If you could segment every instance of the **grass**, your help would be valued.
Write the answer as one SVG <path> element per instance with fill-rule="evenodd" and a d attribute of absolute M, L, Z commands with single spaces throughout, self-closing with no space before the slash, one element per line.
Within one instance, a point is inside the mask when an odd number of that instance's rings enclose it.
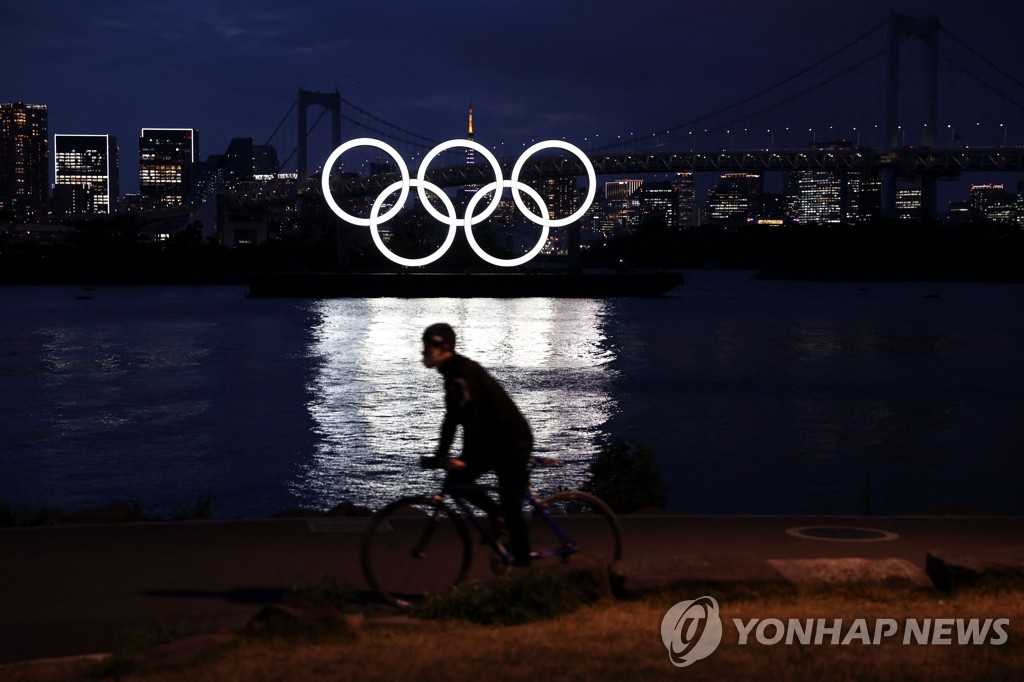
<path fill-rule="evenodd" d="M 140 660 L 148 650 L 198 633 L 194 627 L 184 623 L 174 624 L 162 619 L 157 619 L 148 627 L 124 633 L 118 642 L 112 655 L 88 670 L 89 677 L 96 679 L 120 679 L 131 674 L 145 671 L 146 665 Z"/>
<path fill-rule="evenodd" d="M 176 521 L 208 519 L 213 519 L 213 502 L 214 498 L 212 490 L 208 490 L 198 494 L 192 508 L 182 507 L 177 507 L 171 516 L 171 519 Z"/>
<path fill-rule="evenodd" d="M 859 587 L 817 589 L 775 585 L 691 585 L 633 601 L 600 600 L 557 615 L 515 625 L 479 624 L 447 612 L 445 620 L 367 619 L 361 626 L 342 628 L 335 634 L 240 637 L 232 644 L 188 663 L 169 667 L 120 665 L 116 670 L 93 663 L 21 667 L 3 670 L 4 679 L 13 682 L 110 679 L 155 682 L 178 680 L 217 681 L 278 680 L 296 682 L 319 680 L 538 680 L 719 680 L 723 679 L 835 681 L 888 680 L 1018 680 L 1024 678 L 1024 586 L 978 587 L 950 595 Z M 819 618 L 852 620 L 856 619 L 1009 618 L 1008 641 L 1002 645 L 904 646 L 898 636 L 877 645 L 738 645 L 732 618 Z M 682 670 L 671 665 L 659 631 L 664 613 L 675 603 L 709 593 L 718 600 L 726 630 L 722 645 L 710 656 Z M 500 602 L 515 596 L 508 592 L 492 598 Z"/>
<path fill-rule="evenodd" d="M 595 599 L 597 591 L 589 588 L 596 581 L 585 571 L 556 574 L 538 569 L 487 583 L 471 583 L 459 585 L 443 594 L 430 596 L 414 610 L 416 616 L 437 620 L 462 620 L 483 625 L 517 625 L 551 618 L 574 611 Z"/>

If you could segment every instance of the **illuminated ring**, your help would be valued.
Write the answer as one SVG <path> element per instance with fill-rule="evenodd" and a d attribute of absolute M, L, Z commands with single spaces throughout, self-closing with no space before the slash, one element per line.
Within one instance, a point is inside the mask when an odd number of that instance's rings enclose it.
<path fill-rule="evenodd" d="M 502 267 L 513 267 L 526 263 L 538 255 L 543 248 L 549 236 L 549 220 L 537 221 L 532 217 L 530 218 L 542 226 L 541 236 L 538 242 L 532 250 L 520 257 L 511 259 L 500 259 L 492 256 L 482 249 L 476 241 L 472 229 L 473 221 L 471 217 L 474 209 L 483 194 L 492 190 L 496 196 L 501 197 L 500 187 L 509 187 L 515 189 L 515 185 L 519 185 L 518 189 L 525 191 L 535 200 L 542 214 L 547 215 L 547 208 L 541 195 L 531 187 L 522 183 L 514 183 L 510 181 L 503 181 L 500 185 L 496 182 L 492 182 L 479 189 L 470 200 L 466 210 L 464 225 L 467 239 L 474 252 L 483 260 L 494 265 Z"/>
<path fill-rule="evenodd" d="M 427 265 L 439 259 L 451 246 L 455 238 L 459 224 L 456 211 L 451 200 L 439 186 L 419 179 L 403 180 L 394 183 L 381 192 L 372 206 L 369 221 L 373 241 L 382 254 L 394 263 L 410 267 L 414 267 Z M 408 196 L 410 185 L 418 187 L 420 191 L 429 189 L 440 197 L 449 214 L 448 218 L 441 221 L 449 224 L 448 234 L 444 242 L 438 250 L 428 256 L 417 259 L 404 258 L 393 253 L 384 243 L 379 233 L 378 226 L 388 218 L 379 219 L 378 214 L 385 199 L 393 193 L 397 187 L 401 187 L 403 195 Z M 399 203 L 395 205 L 400 208 L 403 204 Z"/>
<path fill-rule="evenodd" d="M 551 227 L 562 227 L 570 224 L 584 215 L 593 202 L 596 194 L 596 173 L 588 157 L 577 147 L 569 143 L 557 140 L 548 140 L 535 144 L 522 153 L 514 165 L 510 179 L 513 198 L 518 209 L 531 221 L 543 225 L 547 224 Z M 548 148 L 557 148 L 568 151 L 577 157 L 582 163 L 587 172 L 589 185 L 587 197 L 580 208 L 569 216 L 558 219 L 551 219 L 547 216 L 538 216 L 532 213 L 525 205 L 519 193 L 521 187 L 526 186 L 519 181 L 519 175 L 527 159 L 539 150 Z"/>
<path fill-rule="evenodd" d="M 335 201 L 330 189 L 330 173 L 335 163 L 341 155 L 353 148 L 361 146 L 370 146 L 384 151 L 394 159 L 400 171 L 402 177 L 401 186 L 401 192 L 394 206 L 378 219 L 381 223 L 393 218 L 401 209 L 407 200 L 410 189 L 410 175 L 407 165 L 399 152 L 385 142 L 370 138 L 356 138 L 341 145 L 332 152 L 325 163 L 323 172 L 321 176 L 321 185 L 324 196 L 331 210 L 341 219 L 351 224 L 366 227 L 371 226 L 371 219 L 354 216 L 343 210 Z M 444 222 L 444 218 L 438 214 L 434 217 Z"/>
<path fill-rule="evenodd" d="M 440 258 L 452 245 L 460 223 L 465 224 L 468 241 L 475 252 L 486 262 L 503 267 L 511 267 L 525 263 L 539 254 L 547 240 L 551 227 L 563 227 L 582 217 L 592 204 L 596 194 L 596 174 L 590 161 L 579 148 L 556 139 L 534 144 L 522 154 L 514 166 L 511 180 L 504 180 L 499 162 L 489 150 L 470 140 L 452 140 L 439 144 L 424 157 L 415 179 L 411 179 L 405 161 L 393 147 L 381 141 L 370 138 L 358 138 L 343 144 L 333 151 L 325 163 L 325 169 L 321 176 L 321 186 L 328 205 L 337 216 L 347 223 L 371 228 L 372 239 L 383 255 L 396 264 L 412 267 L 430 264 Z M 334 164 L 343 153 L 357 146 L 371 146 L 386 152 L 394 159 L 401 175 L 401 180 L 394 183 L 378 196 L 372 206 L 370 218 L 359 218 L 344 211 L 335 201 L 330 189 L 330 174 Z M 551 219 L 543 199 L 538 192 L 518 179 L 527 159 L 536 152 L 549 147 L 566 150 L 578 157 L 587 172 L 589 184 L 587 197 L 580 208 L 569 216 L 558 219 Z M 453 147 L 464 147 L 479 151 L 493 167 L 496 179 L 472 196 L 464 218 L 460 221 L 451 200 L 440 187 L 425 180 L 427 166 L 438 154 Z M 418 196 L 428 213 L 434 218 L 449 225 L 449 232 L 442 246 L 434 253 L 424 258 L 410 259 L 399 256 L 388 249 L 379 235 L 379 225 L 394 217 L 405 206 L 411 186 L 416 186 Z M 503 188 L 510 188 L 517 208 L 533 223 L 541 225 L 543 229 L 540 241 L 529 253 L 515 259 L 499 259 L 491 256 L 481 249 L 472 232 L 472 226 L 490 217 L 499 207 Z M 428 189 L 438 195 L 448 212 L 447 217 L 435 209 L 424 192 Z M 474 216 L 474 210 L 486 191 L 494 192 L 493 200 L 481 214 Z M 401 189 L 395 205 L 382 215 L 378 215 L 384 201 L 397 188 Z M 521 190 L 530 194 L 540 210 L 540 215 L 534 214 L 526 207 L 521 195 Z"/>
<path fill-rule="evenodd" d="M 495 182 L 501 185 L 503 177 L 500 165 L 495 156 L 485 147 L 471 140 L 450 140 L 437 145 L 426 154 L 421 162 L 417 172 L 417 179 L 424 183 L 427 169 L 432 160 L 442 152 L 452 148 L 461 147 L 472 149 L 480 153 L 493 168 L 495 176 Z M 492 215 L 498 208 L 501 198 L 501 192 L 496 192 L 490 204 L 483 213 L 473 219 L 473 223 L 479 223 Z M 438 212 L 427 200 L 424 191 L 425 187 L 421 186 L 418 190 L 419 198 L 428 212 L 436 219 L 445 222 L 446 218 Z"/>

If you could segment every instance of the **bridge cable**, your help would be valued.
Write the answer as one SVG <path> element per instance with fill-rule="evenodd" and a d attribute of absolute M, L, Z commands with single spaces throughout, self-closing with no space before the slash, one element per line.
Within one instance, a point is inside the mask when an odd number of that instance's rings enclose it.
<path fill-rule="evenodd" d="M 414 141 L 399 137 L 391 133 L 373 127 L 361 121 L 344 114 L 340 118 L 360 128 L 365 130 L 401 143 L 410 146 L 418 148 L 426 149 L 434 145 Z"/>
<path fill-rule="evenodd" d="M 886 25 L 883 23 L 879 23 L 854 40 L 804 68 L 785 78 L 742 99 L 711 112 L 682 123 L 670 127 L 667 132 L 672 132 L 680 129 L 687 128 L 725 112 L 743 105 L 794 80 L 827 61 L 837 56 L 873 34 Z M 616 143 L 597 148 L 596 151 L 617 147 L 624 143 Z"/>
<path fill-rule="evenodd" d="M 308 137 L 314 130 L 328 110 L 327 108 L 321 108 L 319 115 L 307 129 L 306 134 L 308 141 Z M 296 146 L 283 161 L 278 164 L 282 168 L 286 167 L 286 166 L 297 153 L 298 147 L 298 143 Z"/>
<path fill-rule="evenodd" d="M 989 59 L 964 42 L 944 28 L 940 26 L 941 31 L 954 41 L 966 49 L 984 62 L 990 67 L 997 71 L 1020 87 L 1024 89 L 1024 83 Z"/>
<path fill-rule="evenodd" d="M 882 51 L 878 51 L 871 54 L 830 77 L 822 80 L 802 90 L 772 104 L 766 105 L 760 109 L 722 123 L 710 130 L 715 131 L 732 126 L 735 124 L 773 110 L 807 95 L 823 87 L 869 63 L 882 55 Z M 657 147 L 645 147 L 644 149 L 653 149 Z"/>
<path fill-rule="evenodd" d="M 294 99 L 292 103 L 291 107 L 282 119 L 274 130 L 267 139 L 265 144 L 269 145 L 271 141 L 280 129 L 291 114 L 295 109 L 298 103 L 298 99 Z"/>
<path fill-rule="evenodd" d="M 342 102 L 353 109 L 375 121 L 407 135 L 423 140 L 429 144 L 419 145 L 424 147 L 431 146 L 438 144 L 437 140 L 419 134 L 408 130 L 387 121 L 365 110 L 344 98 L 340 98 Z"/>
<path fill-rule="evenodd" d="M 980 76 L 969 68 L 941 50 L 940 51 L 941 56 L 948 62 L 958 67 L 970 77 L 992 92 L 1000 98 L 1006 101 L 1019 109 L 1024 110 L 1024 102 L 1019 101 L 1003 91 L 1002 89 L 992 84 Z"/>

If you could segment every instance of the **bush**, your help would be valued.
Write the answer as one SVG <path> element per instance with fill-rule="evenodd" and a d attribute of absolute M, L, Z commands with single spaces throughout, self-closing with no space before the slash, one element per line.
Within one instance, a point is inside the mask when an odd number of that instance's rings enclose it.
<path fill-rule="evenodd" d="M 667 500 L 667 492 L 660 473 L 654 468 L 654 453 L 644 444 L 633 445 L 617 438 L 602 448 L 589 467 L 590 479 L 582 486 L 583 490 L 601 498 L 617 513 L 629 513 L 645 507 L 665 507 Z"/>
<path fill-rule="evenodd" d="M 414 611 L 416 616 L 441 620 L 454 619 L 489 625 L 516 625 L 550 618 L 573 611 L 594 599 L 593 593 L 580 588 L 581 578 L 574 574 L 554 574 L 541 570 L 532 570 L 516 573 L 488 583 L 469 583 L 457 585 L 447 592 L 428 596 Z"/>

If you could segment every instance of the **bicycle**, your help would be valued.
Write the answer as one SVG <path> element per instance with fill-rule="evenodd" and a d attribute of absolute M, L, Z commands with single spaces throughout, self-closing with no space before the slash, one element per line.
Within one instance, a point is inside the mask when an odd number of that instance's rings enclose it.
<path fill-rule="evenodd" d="M 386 602 L 406 609 L 427 595 L 439 593 L 465 581 L 473 568 L 473 549 L 468 526 L 474 527 L 491 550 L 490 569 L 496 575 L 502 575 L 512 563 L 513 556 L 501 539 L 458 493 L 466 487 L 451 484 L 446 476 L 440 492 L 434 495 L 416 495 L 403 497 L 387 505 L 372 516 L 361 540 L 361 563 L 364 576 L 371 588 Z M 582 491 L 564 490 L 542 499 L 534 490 L 526 489 L 523 500 L 533 512 L 529 522 L 532 562 L 557 557 L 566 562 L 586 548 L 586 555 L 611 569 L 622 557 L 622 531 L 617 517 L 607 504 L 595 496 Z M 531 457 L 530 468 L 558 465 L 557 460 Z M 450 499 L 455 508 L 445 502 Z"/>

